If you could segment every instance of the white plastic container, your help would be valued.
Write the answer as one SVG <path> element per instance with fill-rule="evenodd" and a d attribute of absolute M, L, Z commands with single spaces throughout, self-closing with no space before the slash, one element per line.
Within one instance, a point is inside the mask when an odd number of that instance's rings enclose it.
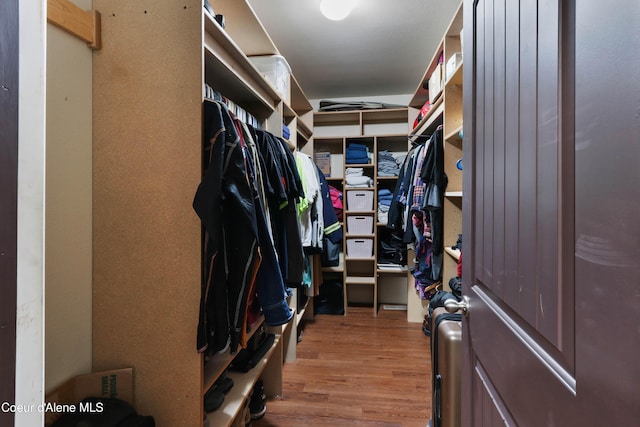
<path fill-rule="evenodd" d="M 346 238 L 347 253 L 347 257 L 354 258 L 369 258 L 373 256 L 373 238 Z"/>
<path fill-rule="evenodd" d="M 351 190 L 347 192 L 347 210 L 352 211 L 369 211 L 373 210 L 373 190 Z"/>
<path fill-rule="evenodd" d="M 347 217 L 347 234 L 363 235 L 372 234 L 373 232 L 373 216 L 355 216 L 351 215 Z"/>
<path fill-rule="evenodd" d="M 256 67 L 274 87 L 286 103 L 290 103 L 290 79 L 291 69 L 285 58 L 280 55 L 266 55 L 264 56 L 253 56 L 249 58 Z"/>

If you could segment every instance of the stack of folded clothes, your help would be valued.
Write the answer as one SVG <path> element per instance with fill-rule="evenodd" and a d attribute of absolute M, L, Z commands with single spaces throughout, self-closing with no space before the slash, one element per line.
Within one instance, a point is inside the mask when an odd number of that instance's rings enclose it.
<path fill-rule="evenodd" d="M 345 175 L 346 187 L 364 188 L 373 187 L 373 179 L 369 177 L 364 175 L 364 168 L 347 168 L 345 171 Z"/>
<path fill-rule="evenodd" d="M 399 172 L 400 166 L 395 157 L 391 153 L 386 150 L 378 152 L 378 176 L 398 176 Z"/>
<path fill-rule="evenodd" d="M 385 224 L 388 222 L 388 215 L 390 207 L 393 197 L 393 193 L 388 189 L 380 189 L 378 192 L 378 222 Z"/>
<path fill-rule="evenodd" d="M 350 143 L 346 149 L 345 158 L 345 162 L 348 164 L 369 164 L 369 153 L 367 145 L 356 143 Z"/>

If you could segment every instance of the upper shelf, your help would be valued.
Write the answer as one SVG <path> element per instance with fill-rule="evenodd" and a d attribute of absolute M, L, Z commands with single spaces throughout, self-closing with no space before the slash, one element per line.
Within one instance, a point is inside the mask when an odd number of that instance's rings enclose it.
<path fill-rule="evenodd" d="M 419 82 L 411 100 L 409 106 L 415 108 L 421 108 L 429 98 L 429 92 L 427 86 L 428 81 L 440 61 L 440 56 L 444 55 L 444 66 L 452 52 L 461 52 L 459 36 L 463 26 L 462 1 L 459 6 L 447 28 L 447 32 L 438 45 L 430 61 L 424 74 Z"/>
<path fill-rule="evenodd" d="M 392 109 L 360 110 L 352 111 L 334 111 L 318 112 L 314 113 L 314 126 L 329 126 L 352 125 L 366 124 L 387 123 L 407 123 L 407 108 L 394 108 Z"/>
<path fill-rule="evenodd" d="M 205 78 L 206 82 L 215 82 L 212 86 L 258 117 L 264 118 L 274 112 L 279 102 L 287 104 L 271 83 L 266 80 L 263 75 L 247 57 L 258 55 L 275 55 L 280 53 L 247 1 L 229 0 L 210 0 L 214 11 L 225 16 L 225 26 L 224 30 L 207 10 L 203 9 L 205 32 L 204 36 L 206 72 Z M 295 77 L 291 74 L 291 101 L 284 108 L 284 113 L 290 117 L 306 114 L 311 111 L 312 107 Z"/>
<path fill-rule="evenodd" d="M 247 56 L 264 55 L 274 55 L 280 53 L 252 8 L 246 0 L 209 0 L 216 14 L 222 14 L 225 18 L 225 30 Z"/>
<path fill-rule="evenodd" d="M 205 56 L 205 81 L 215 89 L 220 91 L 257 117 L 264 118 L 272 113 L 281 99 L 272 85 L 268 83 L 241 49 L 225 30 L 221 28 L 207 10 L 203 11 L 205 32 L 204 36 Z"/>

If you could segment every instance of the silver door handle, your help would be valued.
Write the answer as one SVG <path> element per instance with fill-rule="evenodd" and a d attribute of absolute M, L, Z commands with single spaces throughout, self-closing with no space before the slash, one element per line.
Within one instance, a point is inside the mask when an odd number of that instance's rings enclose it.
<path fill-rule="evenodd" d="M 454 299 L 449 299 L 445 300 L 444 305 L 445 309 L 450 313 L 455 313 L 460 310 L 465 317 L 467 316 L 469 311 L 470 305 L 470 300 L 468 296 L 463 296 L 461 302 Z"/>

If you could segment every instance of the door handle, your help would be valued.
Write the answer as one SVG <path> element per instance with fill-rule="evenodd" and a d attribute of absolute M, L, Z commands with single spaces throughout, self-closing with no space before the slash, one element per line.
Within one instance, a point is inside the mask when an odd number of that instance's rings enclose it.
<path fill-rule="evenodd" d="M 450 313 L 454 313 L 458 311 L 462 311 L 462 313 L 465 317 L 468 316 L 470 305 L 470 300 L 468 296 L 463 296 L 461 302 L 454 299 L 449 299 L 445 300 L 444 305 L 445 309 Z"/>

